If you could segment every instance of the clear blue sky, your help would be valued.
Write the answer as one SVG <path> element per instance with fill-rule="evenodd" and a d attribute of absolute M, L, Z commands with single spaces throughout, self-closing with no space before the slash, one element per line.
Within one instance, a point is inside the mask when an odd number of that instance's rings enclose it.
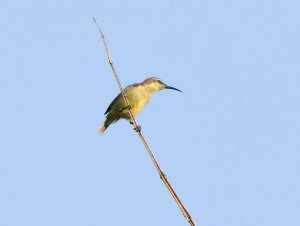
<path fill-rule="evenodd" d="M 188 225 L 155 170 L 147 153 L 138 137 L 125 120 L 111 126 L 102 137 L 96 131 L 105 119 L 103 114 L 113 98 L 118 94 L 118 88 L 111 71 L 96 27 L 92 20 L 92 15 L 97 18 L 106 36 L 117 71 L 124 86 L 152 76 L 160 77 L 165 83 L 183 90 L 184 94 L 172 91 L 165 91 L 156 95 L 146 109 L 137 119 L 163 170 L 198 225 L 202 226 L 300 226 L 300 220 L 300 48 L 300 1 L 280 1 L 274 0 L 228 1 L 224 0 L 202 1 L 146 1 L 96 0 L 74 1 L 22 1 L 2 0 L 0 4 L 0 24 L 1 28 L 0 45 L 0 126 L 0 226 L 54 226 L 145 225 Z"/>

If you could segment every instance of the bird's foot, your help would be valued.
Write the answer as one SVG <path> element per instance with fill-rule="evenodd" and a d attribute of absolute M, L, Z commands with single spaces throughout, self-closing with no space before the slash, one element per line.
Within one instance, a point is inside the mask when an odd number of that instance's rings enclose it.
<path fill-rule="evenodd" d="M 141 126 L 138 125 L 138 126 L 133 129 L 137 132 L 141 132 Z"/>
<path fill-rule="evenodd" d="M 129 105 L 119 110 L 119 112 L 121 112 L 127 109 L 127 110 L 131 110 L 132 106 L 131 108 L 131 105 Z"/>
<path fill-rule="evenodd" d="M 162 177 L 167 178 L 166 174 L 164 172 L 160 172 L 163 174 L 160 174 L 160 179 L 162 179 L 164 178 Z"/>

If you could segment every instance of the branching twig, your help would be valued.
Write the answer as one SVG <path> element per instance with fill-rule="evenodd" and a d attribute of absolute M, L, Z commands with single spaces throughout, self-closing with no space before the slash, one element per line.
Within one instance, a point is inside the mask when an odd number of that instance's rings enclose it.
<path fill-rule="evenodd" d="M 188 212 L 182 203 L 174 190 L 168 180 L 164 173 L 161 169 L 152 152 L 147 142 L 141 132 L 138 128 L 139 128 L 130 108 L 128 108 L 129 114 L 131 118 L 132 123 L 133 121 L 134 128 L 142 141 L 148 152 L 159 174 L 161 179 L 175 200 L 187 221 L 191 224 L 189 225 L 195 226 L 195 224 L 192 219 Z M 93 19 L 100 32 L 106 51 L 110 66 L 111 66 L 114 75 L 117 81 L 120 91 L 127 106 L 129 106 L 129 103 L 126 94 L 123 89 L 118 76 L 115 69 L 106 41 L 105 37 L 98 24 L 96 20 L 93 16 Z"/>

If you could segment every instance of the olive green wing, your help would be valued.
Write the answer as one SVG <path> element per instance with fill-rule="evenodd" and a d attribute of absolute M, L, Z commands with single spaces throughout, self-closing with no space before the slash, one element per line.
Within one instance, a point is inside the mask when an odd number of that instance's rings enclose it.
<path fill-rule="evenodd" d="M 104 114 L 105 115 L 110 111 L 113 105 L 117 102 L 119 98 L 123 98 L 121 92 L 120 95 L 119 93 L 111 103 L 107 109 Z M 139 83 L 135 83 L 135 84 L 130 85 L 125 88 L 124 90 L 125 92 L 133 87 L 139 86 L 140 85 Z"/>
<path fill-rule="evenodd" d="M 115 98 L 111 103 L 107 109 L 104 114 L 105 115 L 110 111 L 113 105 L 117 102 L 120 97 L 122 97 L 121 92 L 120 94 L 115 97 Z"/>

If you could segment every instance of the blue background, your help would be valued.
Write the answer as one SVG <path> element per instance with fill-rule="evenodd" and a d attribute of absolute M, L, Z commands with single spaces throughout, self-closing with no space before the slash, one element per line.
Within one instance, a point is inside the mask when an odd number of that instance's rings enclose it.
<path fill-rule="evenodd" d="M 155 76 L 160 77 L 167 84 L 183 90 L 184 94 L 172 91 L 164 91 L 156 95 L 143 113 L 136 118 L 162 168 L 197 224 L 208 226 L 259 226 L 300 225 L 300 112 L 300 41 L 300 1 L 259 0 L 241 1 L 234 0 L 186 1 L 120 1 L 115 0 L 97 1 L 88 0 L 82 1 L 20 1 L 2 0 L 0 4 L 0 24 L 1 28 L 0 45 L 0 137 L 0 226 L 131 225 L 188 225 L 174 201 L 161 181 L 143 145 L 127 121 L 121 121 L 111 126 L 102 137 L 96 131 L 105 119 L 103 113 L 119 91 L 105 55 L 105 50 L 91 16 L 96 17 L 104 32 L 118 73 L 124 86 Z"/>

